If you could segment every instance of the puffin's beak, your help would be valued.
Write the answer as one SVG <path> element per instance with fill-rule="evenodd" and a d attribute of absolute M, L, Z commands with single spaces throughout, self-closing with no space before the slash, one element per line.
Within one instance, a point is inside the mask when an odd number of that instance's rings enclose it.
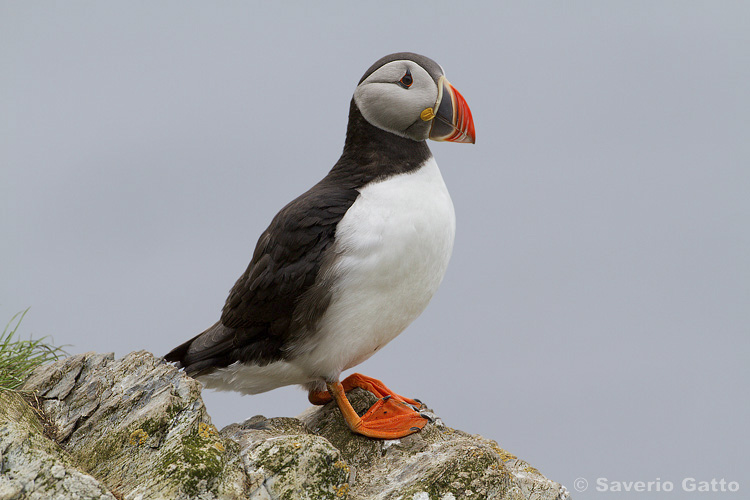
<path fill-rule="evenodd" d="M 428 108 L 423 111 L 421 117 L 425 121 L 433 120 L 428 138 L 438 141 L 446 141 L 464 143 L 475 143 L 475 130 L 471 112 L 463 96 L 442 76 L 438 82 L 439 92 L 435 108 Z"/>

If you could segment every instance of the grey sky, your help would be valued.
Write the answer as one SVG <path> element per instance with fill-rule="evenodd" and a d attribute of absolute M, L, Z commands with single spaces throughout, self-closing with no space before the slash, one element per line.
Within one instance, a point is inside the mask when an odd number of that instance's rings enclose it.
<path fill-rule="evenodd" d="M 620 481 L 667 480 L 727 478 L 748 491 L 750 306 L 750 4 L 739 2 L 650 2 L 378 3 L 374 5 L 229 2 L 50 3 L 0 2 L 0 235 L 0 319 L 32 306 L 21 331 L 69 345 L 69 352 L 149 350 L 160 355 L 216 321 L 229 288 L 246 267 L 258 236 L 278 209 L 323 177 L 341 153 L 350 97 L 361 74 L 378 58 L 394 51 L 411 50 L 434 58 L 470 104 L 476 123 L 477 145 L 430 144 L 453 198 L 458 220 L 454 255 L 443 285 L 427 311 L 400 337 L 356 370 L 381 379 L 400 393 L 425 400 L 451 426 L 490 437 L 572 490 L 575 478 L 588 478 L 590 489 L 574 498 L 615 497 L 594 491 L 597 476 Z M 218 427 L 255 415 L 296 415 L 307 406 L 305 392 L 289 387 L 258 396 L 203 393 Z M 696 498 L 737 497 L 723 493 Z"/>

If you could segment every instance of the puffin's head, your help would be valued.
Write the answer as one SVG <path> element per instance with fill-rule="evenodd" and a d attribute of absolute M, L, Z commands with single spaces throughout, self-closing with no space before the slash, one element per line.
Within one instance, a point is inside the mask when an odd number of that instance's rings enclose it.
<path fill-rule="evenodd" d="M 403 52 L 385 56 L 372 65 L 363 76 L 354 93 L 354 101 L 365 119 L 372 125 L 397 135 L 418 141 L 429 140 L 475 143 L 474 125 L 470 109 L 462 96 L 447 80 L 441 67 L 431 59 L 414 53 Z"/>

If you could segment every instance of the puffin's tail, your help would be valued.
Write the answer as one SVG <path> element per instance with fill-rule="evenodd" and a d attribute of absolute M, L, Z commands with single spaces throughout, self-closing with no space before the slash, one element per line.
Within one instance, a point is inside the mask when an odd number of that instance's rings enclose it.
<path fill-rule="evenodd" d="M 183 368 L 189 376 L 194 377 L 207 374 L 218 368 L 228 366 L 231 362 L 228 355 L 232 348 L 234 337 L 234 329 L 228 328 L 219 321 L 208 329 L 170 351 L 164 357 L 167 361 L 176 363 L 178 368 Z"/>

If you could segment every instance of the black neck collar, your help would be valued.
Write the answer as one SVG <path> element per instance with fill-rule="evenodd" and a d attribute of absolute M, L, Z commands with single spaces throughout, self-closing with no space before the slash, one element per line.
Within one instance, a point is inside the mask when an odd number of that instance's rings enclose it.
<path fill-rule="evenodd" d="M 341 157 L 325 179 L 342 182 L 351 187 L 357 188 L 374 181 L 417 170 L 432 156 L 426 141 L 416 141 L 396 135 L 376 127 L 366 121 L 352 98 L 350 106 L 349 119 L 344 150 Z"/>

